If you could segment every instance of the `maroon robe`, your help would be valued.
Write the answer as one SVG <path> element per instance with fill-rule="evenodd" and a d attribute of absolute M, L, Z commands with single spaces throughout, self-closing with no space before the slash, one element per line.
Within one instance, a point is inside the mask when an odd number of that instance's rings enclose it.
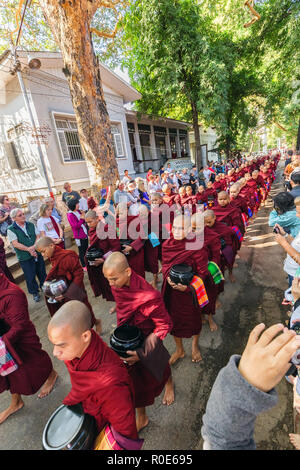
<path fill-rule="evenodd" d="M 209 259 L 208 256 L 208 250 L 205 244 L 202 248 L 196 249 L 187 249 L 186 244 L 194 240 L 175 240 L 171 234 L 171 238 L 164 243 L 163 248 L 162 266 L 163 276 L 162 294 L 168 311 L 173 321 L 174 325 L 171 334 L 177 337 L 186 338 L 200 334 L 202 327 L 202 314 L 215 314 L 215 304 L 218 292 L 216 285 L 213 282 L 207 267 Z M 204 283 L 209 301 L 209 304 L 202 308 L 195 301 L 193 290 L 190 286 L 183 292 L 173 289 L 168 283 L 167 278 L 173 265 L 182 263 L 191 266 L 195 275 L 201 278 Z"/>
<path fill-rule="evenodd" d="M 78 255 L 72 250 L 66 250 L 56 246 L 50 261 L 52 266 L 46 278 L 46 281 L 54 279 L 64 279 L 68 286 L 68 290 L 63 294 L 64 298 L 63 300 L 53 304 L 48 303 L 46 298 L 46 304 L 51 316 L 65 303 L 71 300 L 77 300 L 85 303 L 91 312 L 92 320 L 92 325 L 94 325 L 96 321 L 93 311 L 88 299 L 84 284 L 84 272 L 80 263 Z"/>
<path fill-rule="evenodd" d="M 112 301 L 114 300 L 109 283 L 103 274 L 102 265 L 96 266 L 90 265 L 85 255 L 85 261 L 90 282 L 92 289 L 94 293 L 95 297 L 101 296 L 108 301 Z M 103 227 L 103 232 L 105 231 L 108 235 L 106 239 L 99 239 L 97 235 L 97 229 L 89 229 L 89 237 L 90 243 L 88 249 L 94 247 L 103 250 L 104 254 L 110 252 L 121 251 L 120 239 L 109 238 L 109 228 L 108 224 L 104 225 L 103 222 L 99 222 Z"/>
<path fill-rule="evenodd" d="M 212 188 L 213 186 L 213 188 L 217 193 L 223 190 L 224 184 L 223 185 L 222 181 L 215 181 L 213 184 Z"/>
<path fill-rule="evenodd" d="M 31 395 L 37 392 L 48 378 L 53 369 L 51 360 L 48 354 L 43 350 L 35 328 L 29 317 L 27 297 L 23 291 L 17 286 L 8 280 L 4 274 L 0 274 L 0 320 L 5 322 L 8 331 L 1 335 L 7 349 L 18 365 L 18 369 L 12 373 L 5 376 L 0 376 L 0 393 L 7 389 L 13 394 Z"/>
<path fill-rule="evenodd" d="M 159 262 L 158 264 L 159 256 L 159 245 L 154 247 L 148 238 L 147 240 L 146 238 L 144 246 L 144 264 L 146 272 L 150 272 L 154 274 L 158 274 L 159 270 Z M 144 231 L 147 235 L 151 233 L 151 212 L 149 212 L 146 220 L 141 217 L 141 221 Z M 159 233 L 158 234 L 155 232 L 159 238 Z"/>
<path fill-rule="evenodd" d="M 231 203 L 230 202 L 227 206 L 223 207 L 222 206 L 218 205 L 212 208 L 215 214 L 218 221 L 222 222 L 231 227 L 236 226 L 240 229 L 243 234 L 245 230 L 244 228 L 244 224 L 241 213 L 241 210 Z"/>
<path fill-rule="evenodd" d="M 130 253 L 126 256 L 130 267 L 138 274 L 143 277 L 145 277 L 144 252 L 145 234 L 144 236 L 143 230 L 138 222 L 136 231 L 142 235 L 136 239 L 130 238 L 130 226 L 131 222 L 137 222 L 140 216 L 128 216 L 124 219 L 117 217 L 116 220 L 116 224 L 119 229 L 119 237 L 122 246 L 122 240 L 131 240 L 130 246 L 133 248 Z"/>
<path fill-rule="evenodd" d="M 84 412 L 90 414 L 95 418 L 98 431 L 100 432 L 106 424 L 110 424 L 117 432 L 130 439 L 136 440 L 138 437 L 136 426 L 134 403 L 134 392 L 133 385 L 125 366 L 118 356 L 99 336 L 95 331 L 91 330 L 92 335 L 90 344 L 81 357 L 65 362 L 69 372 L 72 387 L 69 393 L 62 402 L 66 405 L 74 405 L 78 403 L 82 403 Z"/>
<path fill-rule="evenodd" d="M 130 278 L 130 287 L 125 286 L 121 288 L 111 287 L 116 302 L 117 324 L 119 326 L 125 323 L 136 326 L 142 330 L 144 337 L 148 337 L 152 333 L 157 336 L 162 341 L 170 331 L 172 327 L 172 321 L 166 309 L 160 292 L 153 288 L 145 279 L 133 272 Z M 133 381 L 135 393 L 135 407 L 145 407 L 153 404 L 155 399 L 162 391 L 171 373 L 169 363 L 165 368 L 162 380 L 158 381 L 142 362 L 138 361 L 133 365 L 128 367 L 128 371 Z"/>
<path fill-rule="evenodd" d="M 15 281 L 7 265 L 6 261 L 6 257 L 4 245 L 4 242 L 0 236 L 0 273 L 3 273 L 8 279 L 10 281 L 14 283 Z"/>
<path fill-rule="evenodd" d="M 208 250 L 208 255 L 209 261 L 211 261 L 215 263 L 219 266 L 220 270 L 222 268 L 221 257 L 221 248 L 220 235 L 212 229 L 206 226 L 204 228 L 204 243 Z M 224 281 L 221 281 L 218 285 L 218 292 L 220 293 L 224 291 Z"/>
<path fill-rule="evenodd" d="M 224 274 L 225 266 L 232 270 L 235 259 L 236 253 L 239 248 L 239 243 L 237 238 L 235 234 L 232 229 L 222 222 L 220 222 L 216 219 L 215 223 L 211 228 L 214 232 L 218 233 L 220 239 L 221 245 L 221 254 L 222 252 L 220 268 Z M 224 249 L 223 242 L 226 246 Z"/>

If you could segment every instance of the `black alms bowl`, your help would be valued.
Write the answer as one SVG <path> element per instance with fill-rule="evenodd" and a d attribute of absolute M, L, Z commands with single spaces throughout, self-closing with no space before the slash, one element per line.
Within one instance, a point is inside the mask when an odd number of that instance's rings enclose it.
<path fill-rule="evenodd" d="M 95 260 L 103 257 L 104 253 L 104 251 L 95 247 L 91 247 L 86 253 L 86 257 L 88 261 L 95 261 Z"/>
<path fill-rule="evenodd" d="M 169 276 L 172 282 L 176 284 L 189 285 L 194 275 L 193 271 L 191 266 L 184 264 L 176 264 L 178 265 L 173 265 L 170 271 Z"/>
<path fill-rule="evenodd" d="M 127 324 L 123 324 L 115 329 L 115 330 L 111 336 L 110 341 L 111 348 L 121 357 L 128 357 L 126 352 L 129 350 L 135 351 L 137 349 L 141 347 L 144 341 L 144 336 L 142 332 L 139 328 L 135 326 L 131 326 Z"/>
<path fill-rule="evenodd" d="M 94 417 L 84 412 L 81 404 L 79 404 L 70 406 L 62 405 L 54 411 L 54 412 L 50 417 L 43 431 L 42 444 L 44 450 L 91 450 L 97 435 L 96 423 Z"/>

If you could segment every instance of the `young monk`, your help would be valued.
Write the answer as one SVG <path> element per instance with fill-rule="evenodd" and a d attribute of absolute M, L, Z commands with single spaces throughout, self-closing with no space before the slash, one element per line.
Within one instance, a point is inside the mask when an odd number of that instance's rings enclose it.
<path fill-rule="evenodd" d="M 205 192 L 205 196 L 207 197 L 207 202 L 208 208 L 209 208 L 213 207 L 216 203 L 218 195 L 218 194 L 214 188 L 213 189 L 213 184 L 210 180 L 209 182 L 208 180 L 207 185 Z"/>
<path fill-rule="evenodd" d="M 198 204 L 206 204 L 207 206 L 207 196 L 205 192 L 205 187 L 203 185 L 199 185 L 198 190 L 198 191 L 195 196 L 196 202 Z"/>
<path fill-rule="evenodd" d="M 110 348 L 106 344 L 92 328 L 90 312 L 87 306 L 81 302 L 75 300 L 62 305 L 49 322 L 48 329 L 48 336 L 53 346 L 53 355 L 58 359 L 64 362 L 70 375 L 71 385 L 71 390 L 62 402 L 66 405 L 73 405 L 81 403 L 84 411 L 95 418 L 98 433 L 109 423 L 115 440 L 122 440 L 124 448 L 128 450 L 141 449 L 142 441 L 138 437 L 136 426 L 134 406 L 134 393 L 133 386 L 125 366 L 115 352 Z"/>
<path fill-rule="evenodd" d="M 145 271 L 153 274 L 153 280 L 151 284 L 156 290 L 157 287 L 159 268 L 159 245 L 156 245 L 156 243 L 151 243 L 149 236 L 152 230 L 151 227 L 151 213 L 145 205 L 141 205 L 139 209 L 139 214 L 140 222 L 144 232 L 147 236 L 144 246 L 144 259 Z"/>
<path fill-rule="evenodd" d="M 108 301 L 114 301 L 109 284 L 103 274 L 102 267 L 106 257 L 110 252 L 121 251 L 120 240 L 116 236 L 114 228 L 105 224 L 103 220 L 99 220 L 97 213 L 92 210 L 90 210 L 86 213 L 85 220 L 89 228 L 89 245 L 88 250 L 93 247 L 100 249 L 104 252 L 104 258 L 100 258 L 95 261 L 93 265 L 90 265 L 88 260 L 85 258 L 88 274 L 92 289 L 96 297 L 101 296 Z M 115 310 L 114 306 L 110 311 L 112 314 Z"/>
<path fill-rule="evenodd" d="M 221 174 L 217 174 L 215 178 L 215 180 L 212 186 L 213 188 L 217 193 L 223 190 L 224 184 L 221 180 Z"/>
<path fill-rule="evenodd" d="M 214 232 L 218 233 L 220 239 L 221 245 L 221 251 L 222 255 L 221 258 L 220 267 L 223 273 L 227 267 L 229 274 L 229 278 L 231 282 L 235 282 L 235 279 L 233 275 L 233 271 L 234 263 L 239 244 L 236 236 L 232 229 L 225 224 L 217 220 L 214 210 L 208 210 L 204 212 L 204 220 L 205 226 L 211 228 Z"/>
<path fill-rule="evenodd" d="M 21 395 L 30 395 L 34 394 L 41 388 L 38 398 L 43 398 L 51 392 L 57 379 L 57 373 L 53 368 L 51 360 L 47 353 L 43 350 L 34 326 L 29 317 L 27 297 L 23 291 L 16 285 L 8 280 L 6 276 L 0 273 L 0 336 L 5 345 L 6 350 L 11 354 L 18 367 L 15 371 L 5 376 L 0 376 L 0 393 L 8 389 L 11 394 L 11 403 L 9 407 L 0 413 L 0 424 L 4 422 L 10 415 L 21 409 L 24 405 Z"/>
<path fill-rule="evenodd" d="M 212 208 L 215 214 L 218 221 L 222 222 L 231 227 L 237 227 L 244 234 L 244 224 L 241 213 L 241 210 L 230 203 L 230 197 L 228 193 L 222 190 L 218 195 L 218 205 Z"/>
<path fill-rule="evenodd" d="M 174 402 L 174 391 L 170 368 L 168 361 L 170 357 L 162 343 L 163 340 L 172 328 L 172 321 L 166 310 L 161 294 L 144 279 L 131 269 L 125 256 L 121 253 L 113 253 L 106 260 L 103 266 L 103 272 L 110 284 L 116 302 L 117 324 L 119 326 L 125 323 L 136 326 L 142 330 L 145 338 L 143 346 L 136 351 L 127 351 L 129 358 L 122 358 L 128 367 L 128 371 L 134 383 L 135 397 L 135 406 L 137 410 L 137 430 L 139 431 L 148 425 L 149 419 L 146 413 L 146 407 L 152 405 L 156 397 L 165 389 L 163 403 L 169 405 Z"/>
<path fill-rule="evenodd" d="M 56 311 L 61 307 L 61 305 L 71 300 L 80 300 L 86 304 L 90 311 L 92 319 L 92 323 L 95 327 L 98 333 L 101 333 L 101 320 L 95 318 L 94 313 L 88 299 L 84 284 L 84 273 L 78 255 L 72 250 L 65 250 L 54 244 L 51 238 L 47 237 L 41 237 L 35 245 L 36 250 L 41 253 L 44 259 L 49 259 L 52 266 L 47 276 L 46 281 L 56 279 L 64 279 L 68 287 L 67 291 L 62 295 L 55 298 L 58 302 L 56 303 L 50 303 L 46 302 L 50 315 L 53 316 Z"/>
<path fill-rule="evenodd" d="M 192 362 L 200 362 L 202 358 L 198 342 L 202 327 L 202 315 L 207 313 L 211 321 L 215 308 L 215 304 L 217 292 L 207 269 L 208 261 L 208 252 L 201 239 L 191 234 L 191 218 L 182 215 L 175 217 L 170 239 L 165 242 L 163 246 L 163 256 L 162 261 L 163 277 L 162 294 L 168 311 L 173 321 L 173 326 L 171 334 L 174 338 L 176 349 L 170 360 L 170 364 L 174 364 L 179 359 L 185 356 L 182 338 L 192 338 Z M 186 264 L 192 267 L 194 274 L 202 280 L 205 284 L 203 293 L 207 295 L 208 299 L 200 304 L 194 295 L 194 287 L 173 283 L 169 276 L 172 266 L 177 264 Z M 212 330 L 216 329 L 216 324 L 212 321 L 210 325 Z"/>
<path fill-rule="evenodd" d="M 239 184 L 240 183 L 236 183 L 231 186 L 229 191 L 230 197 L 230 201 L 232 205 L 241 210 L 243 222 L 244 222 L 244 228 L 242 232 L 244 234 L 247 225 L 247 221 L 249 217 L 248 210 L 248 206 L 246 200 L 239 194 L 241 188 Z"/>
<path fill-rule="evenodd" d="M 172 192 L 172 189 L 170 184 L 165 184 L 162 186 L 163 196 L 163 202 L 169 206 L 171 206 L 175 204 L 177 197 L 178 199 L 178 194 L 174 192 Z"/>
<path fill-rule="evenodd" d="M 128 215 L 128 211 L 126 203 L 119 203 L 116 210 L 117 214 L 116 221 L 117 230 L 119 231 L 119 237 L 122 251 L 128 258 L 128 262 L 131 268 L 142 277 L 145 277 L 144 250 L 144 246 L 146 239 L 146 237 L 140 224 L 138 216 L 132 216 Z"/>

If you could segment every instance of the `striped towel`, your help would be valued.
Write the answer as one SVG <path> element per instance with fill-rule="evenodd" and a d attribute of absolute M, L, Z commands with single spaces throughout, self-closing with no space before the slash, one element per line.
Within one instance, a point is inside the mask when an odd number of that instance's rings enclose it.
<path fill-rule="evenodd" d="M 224 281 L 224 278 L 222 272 L 219 267 L 215 262 L 210 261 L 208 264 L 208 270 L 212 276 L 215 284 L 219 284 L 220 282 Z"/>
<path fill-rule="evenodd" d="M 199 306 L 202 308 L 209 303 L 208 297 L 206 291 L 204 284 L 201 278 L 197 276 L 194 276 L 190 284 L 194 289 L 196 294 Z"/>
<path fill-rule="evenodd" d="M 248 206 L 248 212 L 249 218 L 251 218 L 253 214 L 250 208 Z"/>
<path fill-rule="evenodd" d="M 246 228 L 248 224 L 247 221 L 248 220 L 246 214 L 244 213 L 242 213 L 242 218 L 244 223 L 244 227 Z"/>
<path fill-rule="evenodd" d="M 243 241 L 243 236 L 238 227 L 237 226 L 233 226 L 232 229 L 236 235 L 240 243 Z"/>
<path fill-rule="evenodd" d="M 0 336 L 0 375 L 3 376 L 7 375 L 15 371 L 18 367 L 14 360 L 10 354 L 7 350 L 4 342 Z"/>

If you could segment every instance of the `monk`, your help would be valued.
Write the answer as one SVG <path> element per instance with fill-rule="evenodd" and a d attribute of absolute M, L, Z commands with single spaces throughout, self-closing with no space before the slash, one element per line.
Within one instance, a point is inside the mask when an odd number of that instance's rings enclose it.
<path fill-rule="evenodd" d="M 248 206 L 246 200 L 239 194 L 241 188 L 239 184 L 240 183 L 236 183 L 231 186 L 229 191 L 230 197 L 230 201 L 232 205 L 241 210 L 242 217 L 244 224 L 244 226 L 242 232 L 244 235 L 247 224 L 247 221 L 249 217 L 248 210 Z"/>
<path fill-rule="evenodd" d="M 208 210 L 204 212 L 204 220 L 205 226 L 210 228 L 219 235 L 221 243 L 221 254 L 222 252 L 220 268 L 224 274 L 226 267 L 229 273 L 229 278 L 232 283 L 235 282 L 235 278 L 233 272 L 234 263 L 239 244 L 236 236 L 232 229 L 222 222 L 218 221 L 215 214 L 214 210 Z"/>
<path fill-rule="evenodd" d="M 203 241 L 192 234 L 191 221 L 190 217 L 181 215 L 175 218 L 170 239 L 165 242 L 163 246 L 163 256 L 162 260 L 163 276 L 162 294 L 168 311 L 173 321 L 173 328 L 170 333 L 174 338 L 176 349 L 170 360 L 170 365 L 174 364 L 177 360 L 185 356 L 182 338 L 192 338 L 192 362 L 200 362 L 202 358 L 198 342 L 202 327 L 202 315 L 207 314 L 211 320 L 214 313 L 216 297 L 217 291 L 208 271 L 208 249 L 203 245 Z M 174 283 L 169 276 L 172 266 L 177 264 L 186 264 L 192 267 L 193 272 L 205 284 L 204 288 L 208 298 L 208 305 L 205 301 L 200 304 L 193 287 Z M 214 322 L 211 322 L 211 329 L 216 329 Z"/>
<path fill-rule="evenodd" d="M 222 190 L 218 195 L 218 205 L 212 208 L 215 214 L 218 221 L 222 222 L 231 227 L 238 227 L 242 234 L 245 231 L 244 226 L 244 222 L 243 222 L 241 210 L 230 203 L 230 197 L 228 193 Z"/>
<path fill-rule="evenodd" d="M 2 272 L 0 275 L 0 336 L 5 345 L 6 350 L 11 354 L 18 367 L 14 372 L 4 376 L 0 376 L 0 393 L 8 389 L 11 394 L 11 403 L 9 407 L 0 413 L 0 424 L 4 422 L 10 415 L 21 409 L 24 405 L 21 395 L 33 395 L 41 388 L 38 398 L 45 398 L 52 390 L 57 378 L 57 373 L 53 368 L 51 360 L 47 353 L 43 350 L 35 328 L 29 317 L 27 297 L 23 291 L 16 285 L 8 280 Z"/>
<path fill-rule="evenodd" d="M 223 190 L 224 184 L 221 180 L 221 174 L 217 174 L 215 178 L 215 180 L 212 186 L 213 188 L 217 193 Z"/>
<path fill-rule="evenodd" d="M 89 228 L 89 245 L 88 250 L 91 248 L 96 248 L 102 250 L 104 253 L 104 257 L 98 259 L 93 262 L 92 266 L 85 257 L 88 275 L 95 297 L 101 296 L 108 301 L 114 301 L 109 284 L 103 274 L 102 267 L 106 257 L 110 252 L 121 251 L 120 239 L 116 238 L 116 233 L 113 227 L 108 226 L 104 220 L 100 220 L 96 212 L 92 210 L 90 210 L 86 213 L 85 220 Z M 112 314 L 115 310 L 114 306 L 110 311 Z"/>
<path fill-rule="evenodd" d="M 46 281 L 56 279 L 64 279 L 68 287 L 67 291 L 62 295 L 55 297 L 58 302 L 56 303 L 50 303 L 46 302 L 50 315 L 53 316 L 56 311 L 60 308 L 62 304 L 72 300 L 78 300 L 82 301 L 86 304 L 90 311 L 92 319 L 92 323 L 100 334 L 102 332 L 101 320 L 95 318 L 94 313 L 88 299 L 84 284 L 84 272 L 80 263 L 78 255 L 72 250 L 65 250 L 54 244 L 51 238 L 47 237 L 41 237 L 35 245 L 36 250 L 41 253 L 44 259 L 49 259 L 52 266 L 47 276 Z"/>
<path fill-rule="evenodd" d="M 137 430 L 139 431 L 148 425 L 149 421 L 146 411 L 146 407 L 152 405 L 156 397 L 165 389 L 163 404 L 170 405 L 174 400 L 174 390 L 169 363 L 169 355 L 163 345 L 162 341 L 170 331 L 172 327 L 172 321 L 166 309 L 160 292 L 153 288 L 147 281 L 132 270 L 125 256 L 120 253 L 112 253 L 106 260 L 103 266 L 103 272 L 110 284 L 116 302 L 117 324 L 119 326 L 125 323 L 136 326 L 142 330 L 145 339 L 142 347 L 136 351 L 127 351 L 129 357 L 122 358 L 127 365 L 129 374 L 133 381 L 135 393 L 135 406 L 137 410 Z"/>
<path fill-rule="evenodd" d="M 144 248 L 144 261 L 145 271 L 153 274 L 153 279 L 151 284 L 155 289 L 157 288 L 159 268 L 159 245 L 156 245 L 155 240 L 151 243 L 149 236 L 152 232 L 151 225 L 151 213 L 145 205 L 141 204 L 139 210 L 139 216 L 141 225 L 143 228 L 143 230 L 147 237 L 145 241 Z M 157 236 L 155 232 L 155 236 Z"/>
<path fill-rule="evenodd" d="M 61 306 L 51 319 L 48 325 L 48 336 L 53 346 L 53 355 L 58 359 L 64 362 L 70 375 L 71 385 L 71 390 L 62 402 L 66 405 L 73 405 L 81 403 L 84 411 L 95 418 L 97 429 L 99 433 L 108 423 L 116 440 L 121 437 L 125 450 L 140 448 L 142 441 L 138 439 L 135 417 L 134 404 L 134 393 L 133 386 L 125 366 L 115 352 L 110 348 L 106 344 L 92 328 L 91 316 L 88 308 L 84 303 L 74 300 Z"/>
<path fill-rule="evenodd" d="M 169 206 L 163 203 L 163 197 L 158 193 L 152 193 L 150 197 L 151 205 L 151 226 L 149 230 L 151 229 L 150 233 L 153 232 L 156 234 L 159 240 L 160 244 L 158 247 L 158 258 L 161 262 L 162 256 L 162 245 L 165 240 L 169 238 L 171 230 L 171 221 L 174 217 L 174 213 L 169 211 Z"/>
<path fill-rule="evenodd" d="M 169 206 L 169 207 L 175 204 L 176 199 L 178 198 L 178 194 L 172 191 L 172 189 L 171 185 L 166 183 L 162 186 L 163 196 L 163 202 Z"/>
<path fill-rule="evenodd" d="M 119 237 L 122 251 L 128 258 L 128 262 L 131 268 L 141 276 L 145 278 L 144 250 L 144 246 L 146 239 L 146 237 L 140 224 L 138 216 L 132 216 L 128 215 L 128 209 L 126 203 L 119 203 L 116 209 L 117 216 L 116 221 L 117 230 L 119 233 Z"/>
<path fill-rule="evenodd" d="M 212 181 L 208 181 L 207 184 L 206 190 L 205 191 L 205 195 L 207 198 L 207 202 L 208 208 L 210 208 L 214 206 L 218 197 L 218 193 L 213 189 L 213 185 Z"/>
<path fill-rule="evenodd" d="M 203 185 L 199 185 L 198 190 L 198 191 L 195 196 L 196 202 L 198 204 L 206 204 L 207 206 L 207 196 L 205 192 L 205 187 Z"/>

